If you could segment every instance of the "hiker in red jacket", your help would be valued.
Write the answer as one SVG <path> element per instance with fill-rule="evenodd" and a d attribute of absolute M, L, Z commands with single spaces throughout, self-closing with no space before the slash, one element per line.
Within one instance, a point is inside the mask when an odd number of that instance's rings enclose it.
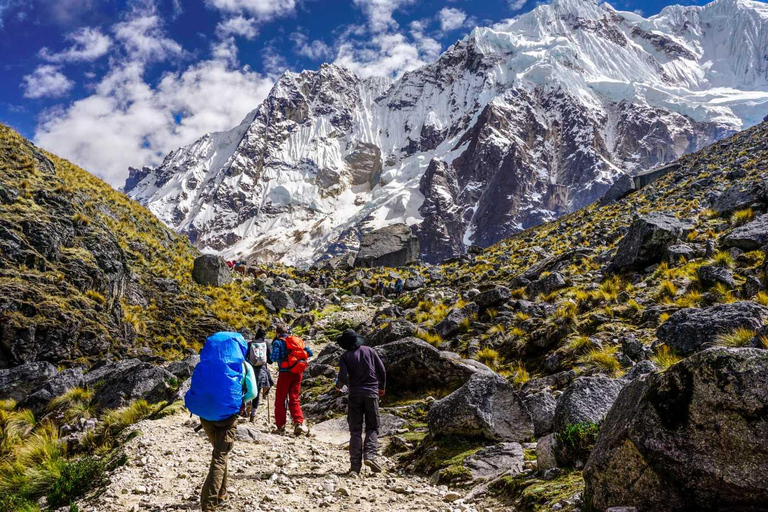
<path fill-rule="evenodd" d="M 285 433 L 286 415 L 286 398 L 294 426 L 294 435 L 307 434 L 308 430 L 305 425 L 300 403 L 300 395 L 303 373 L 307 366 L 307 359 L 313 356 L 311 349 L 307 346 L 302 338 L 292 335 L 287 327 L 279 324 L 276 328 L 276 339 L 272 342 L 271 361 L 279 365 L 279 375 L 276 387 L 275 402 L 275 422 L 278 434 Z"/>

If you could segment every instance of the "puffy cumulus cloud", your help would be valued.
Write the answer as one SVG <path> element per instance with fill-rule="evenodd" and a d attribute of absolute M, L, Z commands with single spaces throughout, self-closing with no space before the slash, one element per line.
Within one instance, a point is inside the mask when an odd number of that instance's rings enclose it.
<path fill-rule="evenodd" d="M 236 36 L 251 40 L 257 36 L 258 32 L 255 19 L 246 17 L 241 15 L 238 15 L 219 23 L 216 28 L 216 32 L 219 37 L 224 38 L 231 36 Z"/>
<path fill-rule="evenodd" d="M 40 65 L 32 73 L 23 77 L 22 87 L 26 98 L 40 98 L 47 97 L 54 98 L 64 96 L 75 84 L 70 80 L 61 72 L 59 67 L 52 65 Z"/>
<path fill-rule="evenodd" d="M 167 37 L 164 32 L 162 19 L 156 14 L 143 13 L 117 24 L 113 28 L 115 36 L 127 54 L 128 59 L 147 62 L 152 61 L 161 61 L 175 55 L 179 55 L 183 53 L 182 47 L 175 41 Z"/>
<path fill-rule="evenodd" d="M 374 36 L 370 42 L 366 44 L 348 41 L 341 44 L 336 57 L 336 63 L 347 67 L 362 77 L 377 76 L 399 77 L 404 73 L 422 66 L 427 62 L 422 57 L 418 46 L 409 41 L 405 35 L 398 33 L 387 33 Z"/>
<path fill-rule="evenodd" d="M 246 13 L 257 18 L 261 21 L 265 21 L 274 18 L 289 15 L 295 12 L 297 3 L 296 0 L 206 0 L 206 3 L 210 6 L 225 12 L 234 13 Z"/>
<path fill-rule="evenodd" d="M 48 48 L 44 47 L 39 51 L 39 56 L 44 60 L 57 63 L 67 62 L 92 61 L 104 56 L 109 50 L 112 44 L 112 40 L 109 36 L 102 33 L 98 28 L 85 27 L 67 35 L 66 40 L 73 44 L 59 53 L 52 53 Z"/>
<path fill-rule="evenodd" d="M 508 0 L 508 6 L 511 11 L 518 11 L 522 9 L 526 5 L 527 1 L 528 0 Z"/>
<path fill-rule="evenodd" d="M 413 3 L 415 0 L 354 0 L 354 4 L 363 10 L 368 20 L 368 25 L 371 31 L 378 33 L 397 27 L 398 25 L 393 16 L 394 11 L 406 5 Z"/>
<path fill-rule="evenodd" d="M 333 57 L 333 49 L 327 44 L 320 40 L 314 40 L 310 41 L 306 35 L 300 32 L 295 32 L 290 35 L 291 39 L 294 43 L 294 49 L 298 54 L 313 60 L 324 60 Z"/>
<path fill-rule="evenodd" d="M 460 9 L 449 7 L 445 7 L 439 11 L 438 18 L 439 16 L 440 27 L 443 32 L 447 32 L 455 30 L 462 27 L 467 19 L 466 13 Z"/>
<path fill-rule="evenodd" d="M 271 80 L 247 68 L 234 68 L 223 60 L 201 61 L 182 72 L 167 74 L 154 86 L 144 80 L 144 65 L 139 62 L 126 63 L 112 69 L 95 88 L 94 94 L 74 102 L 67 107 L 52 110 L 41 118 L 35 136 L 36 143 L 71 160 L 116 186 L 123 184 L 129 166 L 158 164 L 167 153 L 197 139 L 204 133 L 229 129 L 236 125 L 265 98 L 272 85 Z"/>

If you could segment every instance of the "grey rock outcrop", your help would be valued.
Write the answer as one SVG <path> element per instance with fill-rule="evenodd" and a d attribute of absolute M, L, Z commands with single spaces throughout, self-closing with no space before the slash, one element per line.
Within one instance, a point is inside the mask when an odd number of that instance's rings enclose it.
<path fill-rule="evenodd" d="M 463 359 L 455 353 L 439 350 L 424 341 L 417 338 L 408 338 L 383 345 L 376 348 L 387 370 L 388 382 L 388 391 L 408 390 L 443 389 L 454 390 L 461 386 L 473 375 L 477 373 L 494 374 L 489 368 L 476 361 Z"/>
<path fill-rule="evenodd" d="M 501 286 L 496 286 L 488 290 L 482 292 L 473 298 L 474 301 L 482 310 L 490 307 L 498 306 L 508 301 L 511 297 L 511 292 L 507 287 Z"/>
<path fill-rule="evenodd" d="M 473 479 L 493 479 L 505 473 L 511 476 L 518 474 L 523 471 L 524 461 L 524 452 L 521 444 L 514 442 L 506 442 L 484 448 L 464 460 L 464 466 L 471 471 Z"/>
<path fill-rule="evenodd" d="M 49 363 L 40 361 L 42 362 L 30 362 L 12 368 L 4 369 L 0 369 L 0 398 L 5 399 L 9 398 L 17 401 L 21 400 L 28 394 L 55 376 L 57 372 L 56 367 Z"/>
<path fill-rule="evenodd" d="M 443 338 L 448 338 L 458 333 L 462 328 L 463 323 L 476 316 L 479 310 L 478 306 L 474 303 L 471 303 L 460 309 L 454 308 L 449 313 L 444 319 L 435 326 L 435 332 Z"/>
<path fill-rule="evenodd" d="M 691 222 L 681 220 L 671 215 L 658 213 L 653 213 L 636 219 L 631 225 L 628 232 L 620 242 L 612 262 L 609 267 L 610 271 L 638 270 L 661 261 L 665 254 L 668 247 L 674 245 L 680 237 L 692 230 L 694 226 Z"/>
<path fill-rule="evenodd" d="M 721 284 L 731 289 L 736 287 L 736 283 L 731 272 L 725 268 L 709 265 L 703 265 L 697 269 L 697 276 L 703 285 L 709 287 L 717 284 Z"/>
<path fill-rule="evenodd" d="M 768 350 L 714 348 L 691 356 L 666 371 L 635 380 L 623 390 L 606 419 L 601 433 L 584 471 L 585 486 L 584 503 L 589 509 L 602 510 L 615 505 L 632 506 L 643 512 L 663 510 L 673 512 L 695 510 L 764 510 L 768 499 L 768 423 L 764 420 L 768 403 Z"/>
<path fill-rule="evenodd" d="M 570 424 L 587 422 L 597 424 L 601 422 L 612 406 L 622 388 L 626 385 L 625 381 L 601 377 L 579 377 L 573 381 L 560 397 L 558 401 L 553 422 L 554 432 L 561 432 Z"/>
<path fill-rule="evenodd" d="M 406 320 L 392 320 L 368 337 L 368 345 L 375 347 L 406 338 L 415 336 L 418 330 L 416 325 Z"/>
<path fill-rule="evenodd" d="M 84 385 L 83 370 L 80 368 L 72 368 L 63 370 L 51 378 L 18 403 L 18 408 L 28 408 L 37 413 L 43 410 L 52 399 L 62 395 L 69 390 Z"/>
<path fill-rule="evenodd" d="M 151 403 L 172 399 L 176 391 L 171 384 L 178 380 L 173 374 L 162 368 L 134 359 L 129 359 L 113 363 L 106 363 L 85 374 L 84 379 L 87 386 L 96 389 L 93 399 L 95 404 L 100 408 L 111 409 L 123 406 L 137 399 L 144 399 Z"/>
<path fill-rule="evenodd" d="M 753 302 L 747 301 L 724 304 L 701 309 L 695 308 L 688 308 L 676 312 L 656 330 L 658 339 L 682 355 L 687 355 L 716 344 L 720 337 L 739 328 L 746 328 L 756 330 L 762 326 L 768 318 L 768 309 Z"/>
<path fill-rule="evenodd" d="M 539 392 L 525 397 L 524 402 L 531 416 L 534 426 L 534 435 L 538 438 L 552 431 L 557 402 L 554 396 L 545 389 Z"/>
<path fill-rule="evenodd" d="M 230 271 L 225 260 L 219 256 L 209 254 L 198 256 L 194 261 L 192 275 L 193 279 L 199 284 L 205 286 L 221 286 L 230 283 L 232 279 Z"/>
<path fill-rule="evenodd" d="M 529 298 L 534 298 L 540 295 L 544 295 L 563 288 L 567 286 L 567 280 L 558 272 L 554 272 L 527 285 L 526 293 Z"/>
<path fill-rule="evenodd" d="M 735 229 L 730 233 L 724 237 L 722 243 L 725 248 L 734 247 L 746 251 L 756 250 L 768 245 L 768 214 L 763 214 L 747 224 Z"/>
<path fill-rule="evenodd" d="M 354 267 L 402 267 L 419 257 L 419 244 L 418 239 L 412 232 L 411 228 L 405 224 L 396 224 L 363 234 L 360 244 L 360 249 L 354 263 Z"/>
<path fill-rule="evenodd" d="M 433 436 L 454 435 L 481 437 L 494 441 L 522 441 L 531 437 L 534 432 L 533 422 L 524 404 L 509 382 L 495 374 L 473 375 L 468 382 L 448 396 L 434 403 L 430 409 L 428 417 L 429 429 Z"/>

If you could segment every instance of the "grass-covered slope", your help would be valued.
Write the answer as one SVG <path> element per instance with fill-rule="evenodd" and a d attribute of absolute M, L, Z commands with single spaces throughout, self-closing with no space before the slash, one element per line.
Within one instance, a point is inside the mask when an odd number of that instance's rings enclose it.
<path fill-rule="evenodd" d="M 264 317 L 260 301 L 239 285 L 218 289 L 201 288 L 190 279 L 191 264 L 197 253 L 186 240 L 167 229 L 145 209 L 80 168 L 38 148 L 6 126 L 0 125 L 0 368 L 37 360 L 66 363 L 76 361 L 87 362 L 112 354 L 119 356 L 148 353 L 172 358 L 199 347 L 206 335 L 219 329 L 251 326 Z"/>

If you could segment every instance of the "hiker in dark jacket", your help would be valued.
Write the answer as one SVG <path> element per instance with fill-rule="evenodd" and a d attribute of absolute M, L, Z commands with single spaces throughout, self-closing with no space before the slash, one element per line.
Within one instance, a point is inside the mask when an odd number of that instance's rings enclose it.
<path fill-rule="evenodd" d="M 363 461 L 375 473 L 381 472 L 383 467 L 377 462 L 378 434 L 380 425 L 379 408 L 379 399 L 384 396 L 386 387 L 386 370 L 377 352 L 370 347 L 363 345 L 364 340 L 352 330 L 346 330 L 337 338 L 337 343 L 345 350 L 340 359 L 340 369 L 336 384 L 337 390 L 341 392 L 344 385 L 348 386 L 348 421 L 350 432 L 350 441 L 349 445 L 351 472 L 360 473 Z M 365 444 L 362 439 L 363 424 L 365 427 Z"/>

